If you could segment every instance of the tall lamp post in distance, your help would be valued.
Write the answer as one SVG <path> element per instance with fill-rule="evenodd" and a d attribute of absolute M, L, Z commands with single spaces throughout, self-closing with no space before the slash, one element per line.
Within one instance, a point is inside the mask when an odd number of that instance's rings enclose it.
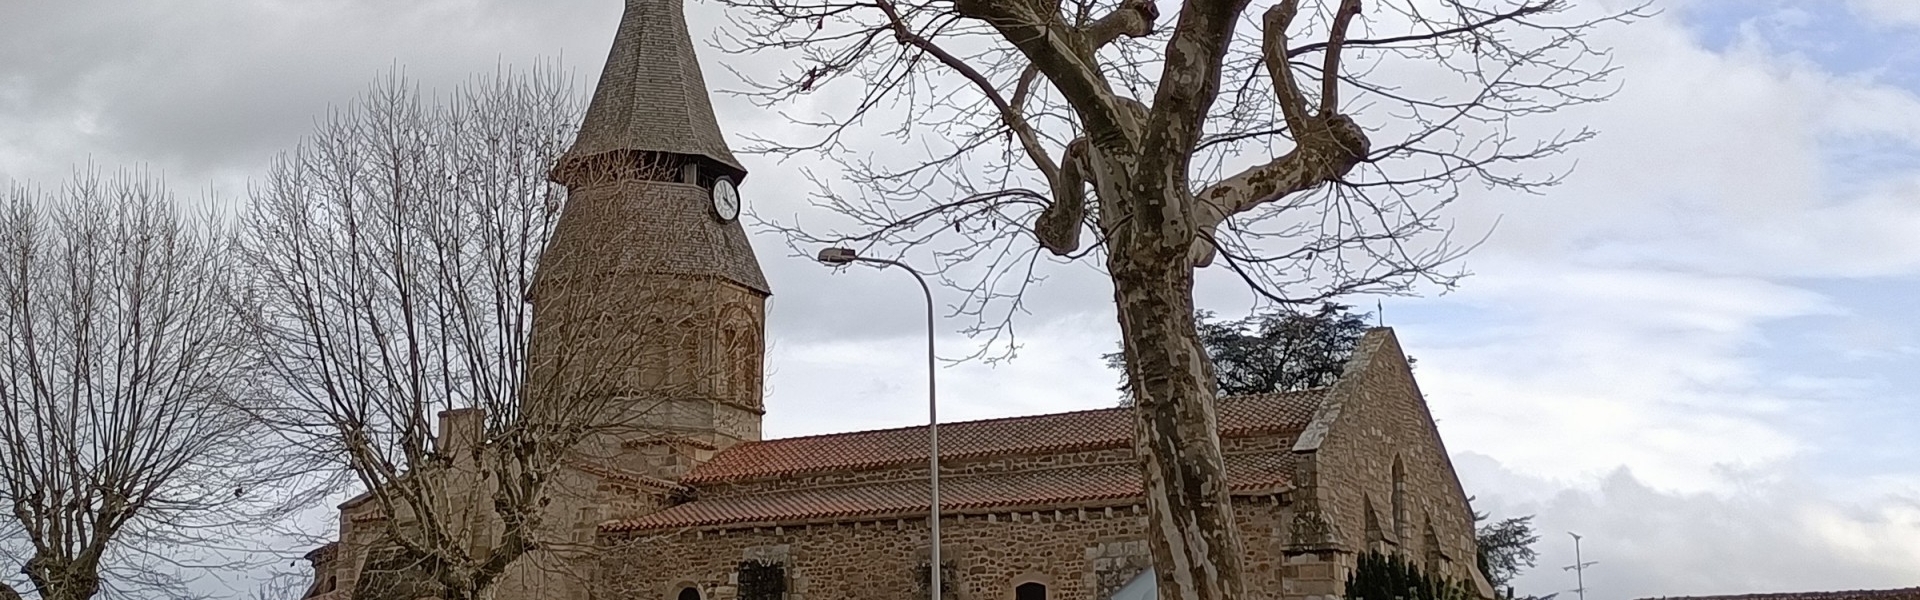
<path fill-rule="evenodd" d="M 930 506 L 930 552 L 929 569 L 931 600 L 943 599 L 940 525 L 941 517 L 939 475 L 939 443 L 936 392 L 936 365 L 934 339 L 935 309 L 930 287 L 922 274 L 903 263 L 889 259 L 862 257 L 852 248 L 835 248 L 822 249 L 816 257 L 821 263 L 836 267 L 858 262 L 897 267 L 911 274 L 919 284 L 926 298 L 928 399 Z"/>
<path fill-rule="evenodd" d="M 1577 586 L 1574 591 L 1576 592 L 1580 600 L 1584 600 L 1584 594 L 1586 590 L 1584 583 L 1584 568 L 1597 564 L 1597 561 L 1587 561 L 1583 562 L 1581 558 L 1580 546 L 1581 536 L 1573 532 L 1568 532 L 1573 539 L 1576 553 L 1576 560 L 1574 564 L 1563 568 L 1563 570 L 1570 570 L 1576 572 L 1577 582 Z"/>

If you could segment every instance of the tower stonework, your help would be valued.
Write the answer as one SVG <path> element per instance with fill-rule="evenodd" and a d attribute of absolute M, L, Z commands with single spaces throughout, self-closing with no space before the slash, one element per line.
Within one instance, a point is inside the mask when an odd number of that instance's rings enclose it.
<path fill-rule="evenodd" d="M 620 399 L 626 408 L 622 431 L 601 448 L 613 466 L 669 481 L 714 452 L 761 437 L 764 308 L 769 289 L 741 224 L 713 208 L 715 185 L 738 183 L 746 174 L 729 151 L 714 115 L 685 21 L 682 0 L 627 0 L 617 34 L 575 143 L 549 174 L 568 189 L 568 201 L 541 261 L 535 290 L 529 402 L 539 402 L 541 394 L 596 394 Z"/>

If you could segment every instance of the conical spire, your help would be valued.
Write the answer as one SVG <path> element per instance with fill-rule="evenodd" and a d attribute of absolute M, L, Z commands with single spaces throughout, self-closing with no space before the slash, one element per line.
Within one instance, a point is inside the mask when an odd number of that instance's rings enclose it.
<path fill-rule="evenodd" d="M 732 155 L 717 124 L 683 12 L 683 0 L 626 0 L 622 19 L 575 144 L 560 161 L 561 166 L 609 152 L 630 151 L 700 156 L 716 162 L 737 179 L 746 173 Z"/>

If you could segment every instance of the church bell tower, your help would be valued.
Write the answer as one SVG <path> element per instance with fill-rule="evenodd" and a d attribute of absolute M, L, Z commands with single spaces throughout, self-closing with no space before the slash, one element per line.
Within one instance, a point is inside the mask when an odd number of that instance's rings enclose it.
<path fill-rule="evenodd" d="M 568 190 L 568 199 L 542 260 L 533 293 L 534 314 L 528 401 L 587 395 L 619 410 L 626 430 L 613 436 L 624 451 L 667 444 L 709 452 L 761 437 L 764 303 L 770 291 L 741 224 L 739 186 L 747 173 L 732 155 L 717 124 L 683 13 L 683 0 L 627 0 L 616 36 L 576 141 L 549 175 Z M 676 478 L 687 460 L 640 465 L 653 476 Z"/>

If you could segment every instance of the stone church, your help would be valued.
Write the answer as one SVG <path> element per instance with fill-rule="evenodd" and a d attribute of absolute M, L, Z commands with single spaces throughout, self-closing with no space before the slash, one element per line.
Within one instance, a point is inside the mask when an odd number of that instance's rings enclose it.
<path fill-rule="evenodd" d="M 899 600 L 929 593 L 927 430 L 919 427 L 766 440 L 761 436 L 764 305 L 771 292 L 737 217 L 746 171 L 730 152 L 712 110 L 679 0 L 629 0 L 577 141 L 551 174 L 571 195 L 541 265 L 533 297 L 535 316 L 529 375 L 589 378 L 602 393 L 641 399 L 666 381 L 644 363 L 667 353 L 687 356 L 691 382 L 637 414 L 634 432 L 588 443 L 557 473 L 544 522 L 552 541 L 516 562 L 493 593 L 501 600 Z M 1358 552 L 1395 551 L 1493 596 L 1476 565 L 1471 513 L 1437 431 L 1392 330 L 1368 331 L 1337 384 L 1320 389 L 1219 400 L 1220 429 L 1251 598 L 1336 599 Z M 942 424 L 942 577 L 946 600 L 1094 600 L 1153 597 L 1142 494 L 1126 408 Z M 340 505 L 339 539 L 307 554 L 316 573 L 309 599 L 346 600 L 379 574 L 368 560 L 387 519 L 364 495 Z M 441 414 L 440 445 L 451 453 L 475 443 L 482 423 L 476 410 Z M 590 366 L 541 358 L 569 345 L 601 358 Z M 586 301 L 597 307 L 583 337 L 575 315 Z M 663 304 L 690 310 L 697 318 L 660 320 Z M 671 347 L 660 347 L 663 328 L 679 333 Z"/>

